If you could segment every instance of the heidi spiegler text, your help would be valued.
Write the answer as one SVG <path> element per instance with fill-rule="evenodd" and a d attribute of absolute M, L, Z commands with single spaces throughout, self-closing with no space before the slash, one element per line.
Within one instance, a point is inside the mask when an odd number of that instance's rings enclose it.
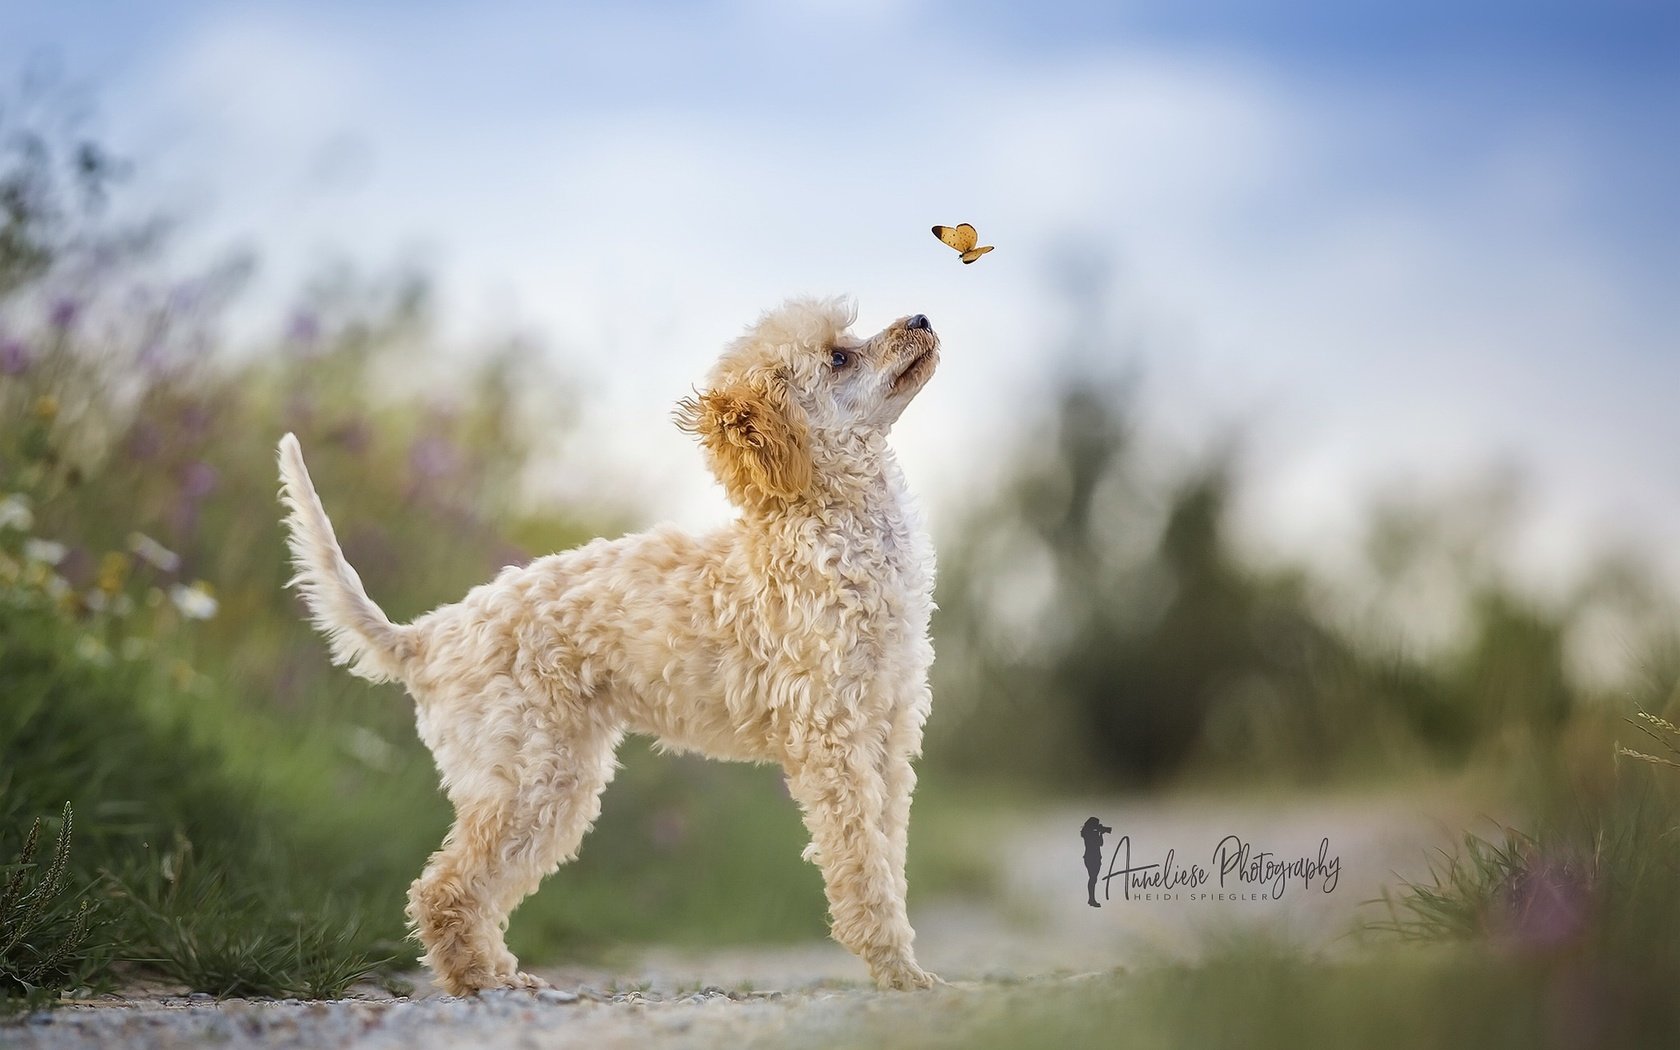
<path fill-rule="evenodd" d="M 1224 835 L 1207 855 L 1209 862 L 1186 861 L 1176 848 L 1169 848 L 1164 855 L 1135 856 L 1131 836 L 1123 833 L 1114 843 L 1105 869 L 1099 874 L 1101 836 L 1112 831 L 1093 816 L 1083 831 L 1087 847 L 1085 858 L 1088 875 L 1088 903 L 1099 908 L 1094 883 L 1102 882 L 1103 900 L 1166 902 L 1250 902 L 1279 900 L 1291 892 L 1334 892 L 1340 881 L 1342 858 L 1331 852 L 1329 838 L 1321 838 L 1316 851 L 1285 855 L 1262 847 L 1236 834 Z"/>

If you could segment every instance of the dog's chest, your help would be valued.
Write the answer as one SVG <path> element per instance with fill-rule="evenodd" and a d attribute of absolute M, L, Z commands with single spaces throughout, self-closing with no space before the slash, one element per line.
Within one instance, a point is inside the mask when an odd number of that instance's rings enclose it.
<path fill-rule="evenodd" d="M 934 569 L 932 545 L 915 518 L 907 514 L 884 515 L 872 522 L 873 528 L 846 533 L 832 538 L 829 567 L 839 585 L 835 597 L 839 604 L 864 613 L 864 632 L 885 641 L 905 635 L 917 636 L 925 633 L 932 608 Z"/>

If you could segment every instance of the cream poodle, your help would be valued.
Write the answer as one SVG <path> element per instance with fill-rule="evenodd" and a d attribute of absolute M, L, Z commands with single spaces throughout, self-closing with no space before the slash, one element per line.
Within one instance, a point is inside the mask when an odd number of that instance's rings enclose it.
<path fill-rule="evenodd" d="M 812 838 L 805 855 L 821 866 L 836 941 L 863 959 L 882 988 L 926 988 L 939 980 L 916 964 L 906 906 L 906 831 L 930 692 L 933 552 L 886 439 L 891 427 L 937 368 L 939 341 L 924 315 L 907 316 L 866 340 L 849 334 L 854 312 L 841 301 L 794 300 L 768 313 L 724 351 L 701 394 L 679 402 L 675 420 L 695 436 L 739 515 L 726 527 L 696 536 L 668 526 L 536 559 L 405 625 L 393 624 L 371 600 L 343 555 L 292 434 L 279 444 L 280 474 L 296 585 L 338 663 L 372 682 L 401 681 L 415 700 L 419 735 L 432 753 L 455 812 L 455 824 L 410 891 L 407 913 L 431 968 L 449 993 L 541 984 L 519 969 L 503 938 L 510 912 L 561 864 L 575 857 L 616 767 L 615 750 L 626 733 L 646 734 L 666 748 L 781 766 Z"/>

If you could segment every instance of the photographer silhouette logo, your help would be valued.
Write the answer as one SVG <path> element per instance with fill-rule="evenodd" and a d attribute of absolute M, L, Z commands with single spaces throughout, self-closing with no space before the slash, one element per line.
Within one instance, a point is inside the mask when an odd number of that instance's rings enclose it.
<path fill-rule="evenodd" d="M 1092 907 L 1101 907 L 1095 896 L 1095 887 L 1100 875 L 1102 860 L 1102 839 L 1104 835 L 1112 833 L 1113 829 L 1102 824 L 1097 817 L 1092 816 L 1082 825 L 1081 834 L 1085 845 L 1084 854 L 1084 862 L 1088 875 L 1088 904 Z"/>

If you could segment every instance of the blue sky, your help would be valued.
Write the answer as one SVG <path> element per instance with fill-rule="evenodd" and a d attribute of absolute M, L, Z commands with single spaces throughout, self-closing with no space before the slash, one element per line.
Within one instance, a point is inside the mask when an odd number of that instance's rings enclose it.
<path fill-rule="evenodd" d="M 540 333 L 585 391 L 585 414 L 644 422 L 646 430 L 551 483 L 560 494 L 628 474 L 649 510 L 702 521 L 720 510 L 665 411 L 745 320 L 788 293 L 853 292 L 866 328 L 915 309 L 931 315 L 950 348 L 942 374 L 901 426 L 906 467 L 937 509 L 986 484 L 996 455 L 1025 423 L 1018 400 L 1048 387 L 1052 353 L 1076 322 L 1053 274 L 1070 251 L 1101 260 L 1108 327 L 1124 336 L 1089 365 L 1142 370 L 1150 423 L 1191 449 L 1234 419 L 1250 437 L 1254 485 L 1242 511 L 1259 543 L 1323 552 L 1345 544 L 1371 492 L 1407 480 L 1438 487 L 1498 464 L 1520 464 L 1536 488 L 1524 554 L 1532 565 L 1565 564 L 1609 536 L 1632 535 L 1680 559 L 1680 415 L 1672 407 L 1680 382 L 1680 7 L 1672 3 L 1181 3 L 1055 4 L 867 2 L 594 5 L 415 3 L 0 3 L 0 76 L 45 53 L 90 91 L 97 129 L 139 164 L 135 195 L 191 217 L 187 247 L 245 243 L 260 251 L 267 294 L 279 297 L 327 258 L 345 256 L 373 268 L 412 257 L 437 274 L 446 323 L 459 332 L 508 327 Z M 926 226 L 972 220 L 999 250 L 974 267 L 957 266 Z"/>

